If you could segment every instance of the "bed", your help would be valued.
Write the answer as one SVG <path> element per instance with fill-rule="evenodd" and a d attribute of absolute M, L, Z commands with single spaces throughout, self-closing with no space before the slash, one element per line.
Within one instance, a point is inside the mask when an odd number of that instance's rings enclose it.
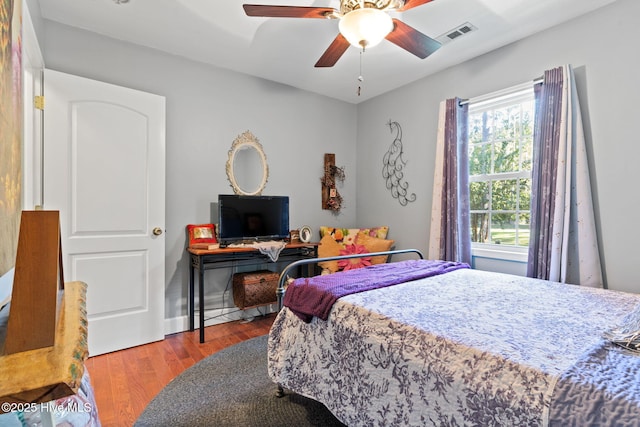
<path fill-rule="evenodd" d="M 605 338 L 608 332 L 624 329 L 624 323 L 640 316 L 640 295 L 557 283 L 516 276 L 474 270 L 465 265 L 423 260 L 419 251 L 410 250 L 420 257 L 331 275 L 297 279 L 288 285 L 285 293 L 283 284 L 288 270 L 283 271 L 278 297 L 282 307 L 270 332 L 268 344 L 268 373 L 279 387 L 322 402 L 340 421 L 350 426 L 467 425 L 570 426 L 607 425 L 640 426 L 640 355 Z M 335 293 L 328 296 L 316 290 L 327 286 Z M 359 286 L 372 289 L 354 293 L 344 291 Z M 412 276 L 409 282 L 394 278 Z M 327 311 L 325 299 L 332 300 Z M 381 276 L 383 285 L 375 286 Z"/>

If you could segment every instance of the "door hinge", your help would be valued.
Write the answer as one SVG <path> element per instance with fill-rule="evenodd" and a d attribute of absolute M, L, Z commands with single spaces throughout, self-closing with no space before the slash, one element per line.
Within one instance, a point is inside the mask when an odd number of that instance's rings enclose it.
<path fill-rule="evenodd" d="M 35 108 L 40 110 L 44 110 L 45 103 L 45 99 L 44 96 L 35 96 L 34 99 L 34 106 Z"/>

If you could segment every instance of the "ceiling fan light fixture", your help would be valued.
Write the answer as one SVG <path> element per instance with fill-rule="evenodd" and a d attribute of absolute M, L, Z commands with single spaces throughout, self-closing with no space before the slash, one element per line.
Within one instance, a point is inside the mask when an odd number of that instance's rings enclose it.
<path fill-rule="evenodd" d="M 393 29 L 393 21 L 389 14 L 381 10 L 373 8 L 360 8 L 351 11 L 342 17 L 339 22 L 339 31 L 347 40 L 352 45 L 359 48 L 367 48 L 372 47 L 380 43 Z"/>

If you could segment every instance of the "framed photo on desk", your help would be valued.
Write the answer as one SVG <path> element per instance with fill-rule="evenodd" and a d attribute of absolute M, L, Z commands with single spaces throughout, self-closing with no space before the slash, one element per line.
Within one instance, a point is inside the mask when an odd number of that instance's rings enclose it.
<path fill-rule="evenodd" d="M 299 237 L 300 241 L 304 243 L 308 243 L 311 241 L 312 237 L 312 231 L 310 227 L 305 225 L 305 226 L 301 227 L 299 231 Z"/>

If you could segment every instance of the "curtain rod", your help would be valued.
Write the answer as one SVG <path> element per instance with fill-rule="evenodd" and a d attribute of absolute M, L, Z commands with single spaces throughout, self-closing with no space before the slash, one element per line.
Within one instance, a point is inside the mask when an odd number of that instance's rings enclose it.
<path fill-rule="evenodd" d="M 544 81 L 544 76 L 535 79 L 530 83 L 528 82 L 517 85 L 498 91 L 490 93 L 467 99 L 460 100 L 459 105 L 463 105 L 475 102 L 479 102 L 487 99 L 496 97 L 505 94 L 517 91 L 517 90 L 526 88 L 528 85 L 533 84 L 531 85 L 542 84 Z"/>

